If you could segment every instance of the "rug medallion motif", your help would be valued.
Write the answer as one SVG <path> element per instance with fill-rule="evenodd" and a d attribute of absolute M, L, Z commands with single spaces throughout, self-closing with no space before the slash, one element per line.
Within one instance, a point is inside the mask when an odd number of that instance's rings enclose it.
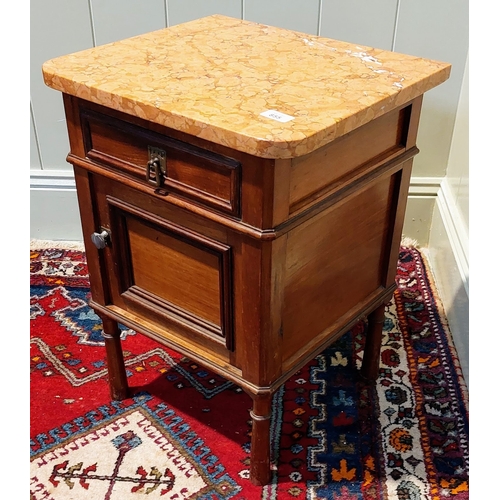
<path fill-rule="evenodd" d="M 67 427 L 52 433 L 59 436 L 60 446 L 46 446 L 51 451 L 44 451 L 43 445 L 32 461 L 32 491 L 35 497 L 60 498 L 70 493 L 83 500 L 101 498 L 106 500 L 139 497 L 143 494 L 150 498 L 202 498 L 218 497 L 231 498 L 240 488 L 224 473 L 224 469 L 202 440 L 167 406 L 161 404 L 151 410 L 147 404 L 152 396 L 140 395 L 135 398 L 135 404 L 129 408 L 112 411 L 108 408 L 102 407 L 93 412 L 93 422 L 89 429 L 73 432 L 71 441 L 61 437 L 68 434 Z M 86 426 L 81 422 L 80 426 L 83 430 Z"/>

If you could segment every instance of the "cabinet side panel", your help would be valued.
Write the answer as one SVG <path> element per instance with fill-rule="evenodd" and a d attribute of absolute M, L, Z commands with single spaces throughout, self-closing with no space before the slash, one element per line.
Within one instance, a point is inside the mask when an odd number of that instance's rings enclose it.
<path fill-rule="evenodd" d="M 394 206 L 394 194 L 397 175 L 382 177 L 367 188 L 344 199 L 291 231 L 288 236 L 283 323 L 283 339 L 284 359 L 290 358 L 307 345 L 335 330 L 337 321 L 365 303 L 379 290 L 383 291 L 386 280 L 387 260 Z"/>

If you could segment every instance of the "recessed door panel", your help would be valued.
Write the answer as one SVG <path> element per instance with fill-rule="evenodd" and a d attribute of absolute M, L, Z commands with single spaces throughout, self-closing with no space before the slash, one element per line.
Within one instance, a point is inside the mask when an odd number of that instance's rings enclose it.
<path fill-rule="evenodd" d="M 134 286 L 147 291 L 168 302 L 181 310 L 189 311 L 194 315 L 220 327 L 221 323 L 220 294 L 220 272 L 218 255 L 207 251 L 154 227 L 150 227 L 138 219 L 132 217 L 127 219 L 127 224 L 130 253 L 130 259 L 133 275 Z"/>
<path fill-rule="evenodd" d="M 157 315 L 189 329 L 194 333 L 225 344 L 228 349 L 232 349 L 232 316 L 230 282 L 230 247 L 193 231 L 187 229 L 118 199 L 108 196 L 114 259 L 121 296 L 132 312 L 139 312 L 145 309 Z"/>

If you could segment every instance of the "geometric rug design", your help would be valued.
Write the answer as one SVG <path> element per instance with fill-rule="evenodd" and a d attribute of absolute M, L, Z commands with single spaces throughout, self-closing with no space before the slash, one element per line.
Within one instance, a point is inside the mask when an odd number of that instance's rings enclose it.
<path fill-rule="evenodd" d="M 51 432 L 55 438 L 49 443 L 40 443 L 39 452 L 32 453 L 31 478 L 31 489 L 33 498 L 64 498 L 93 499 L 119 500 L 132 497 L 157 498 L 231 498 L 241 489 L 227 474 L 201 438 L 194 433 L 166 404 L 160 404 L 155 408 L 148 407 L 151 396 L 136 396 L 133 405 L 125 409 L 102 407 L 87 416 L 87 426 L 84 418 Z"/>
<path fill-rule="evenodd" d="M 110 399 L 100 318 L 87 306 L 90 295 L 85 252 L 67 249 L 31 249 L 31 280 L 31 437 L 30 441 L 31 473 L 30 500 L 50 499 L 59 500 L 133 500 L 141 498 L 271 500 L 464 500 L 469 498 L 468 395 L 450 333 L 422 253 L 411 247 L 401 247 L 396 278 L 397 290 L 386 309 L 379 376 L 376 384 L 368 385 L 359 377 L 366 324 L 361 322 L 296 373 L 274 394 L 271 422 L 272 478 L 268 486 L 256 487 L 249 482 L 249 459 L 251 435 L 251 398 L 238 387 L 187 358 L 136 332 L 122 328 L 122 343 L 131 397 L 119 403 Z"/>

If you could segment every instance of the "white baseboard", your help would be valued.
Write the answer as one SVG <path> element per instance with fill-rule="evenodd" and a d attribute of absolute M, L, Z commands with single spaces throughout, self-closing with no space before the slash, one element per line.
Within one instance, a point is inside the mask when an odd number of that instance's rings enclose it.
<path fill-rule="evenodd" d="M 445 178 L 442 183 L 437 198 L 437 210 L 436 216 L 439 214 L 449 239 L 449 244 L 457 263 L 457 267 L 467 294 L 469 294 L 469 243 L 468 230 L 457 207 L 447 179 Z"/>
<path fill-rule="evenodd" d="M 468 251 L 469 241 L 467 228 L 457 207 L 446 178 L 442 182 L 437 197 L 430 230 L 429 243 L 426 253 L 447 318 L 461 365 L 465 381 L 469 386 L 469 260 Z"/>
<path fill-rule="evenodd" d="M 428 246 L 431 222 L 434 209 L 442 178 L 434 177 L 412 177 L 410 181 L 409 194 L 403 229 L 403 236 L 417 242 L 419 246 L 424 247 Z"/>
<path fill-rule="evenodd" d="M 31 239 L 59 241 L 83 241 L 81 229 L 74 177 L 71 170 L 51 170 L 49 171 L 32 171 L 30 177 L 30 235 Z M 405 236 L 416 241 L 422 246 L 426 246 L 428 243 L 432 214 L 441 180 L 440 178 L 412 178 L 410 186 L 409 198 L 403 232 Z"/>
<path fill-rule="evenodd" d="M 56 170 L 49 171 L 32 171 L 30 175 L 30 239 L 65 241 L 82 241 L 83 239 L 80 222 L 75 183 L 72 171 Z"/>

